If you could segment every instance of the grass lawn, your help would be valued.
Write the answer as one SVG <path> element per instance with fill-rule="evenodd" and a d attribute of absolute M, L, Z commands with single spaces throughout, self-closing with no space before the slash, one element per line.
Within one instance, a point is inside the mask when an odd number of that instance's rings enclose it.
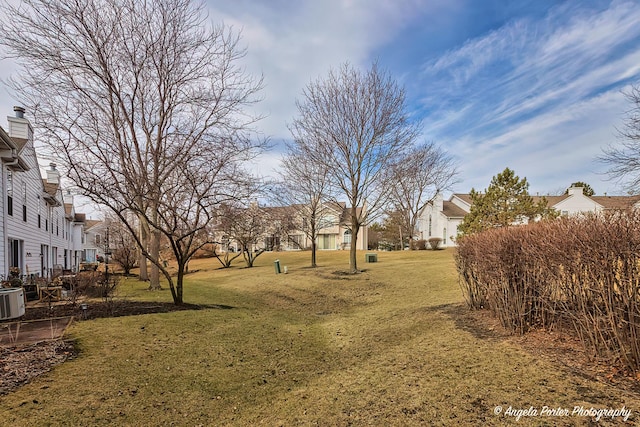
<path fill-rule="evenodd" d="M 450 251 L 378 252 L 378 263 L 364 264 L 364 253 L 358 255 L 363 274 L 347 276 L 348 252 L 320 252 L 318 269 L 307 268 L 309 252 L 262 254 L 253 269 L 244 269 L 239 261 L 234 268 L 219 271 L 216 259 L 192 261 L 185 289 L 185 303 L 210 304 L 212 308 L 75 322 L 66 334 L 77 341 L 79 356 L 0 399 L 0 424 L 13 426 L 76 425 L 186 426 L 235 425 L 323 425 L 590 425 L 591 418 L 577 415 L 551 417 L 541 413 L 544 406 L 572 410 L 577 406 L 618 409 L 624 406 L 633 411 L 629 424 L 640 423 L 640 396 L 570 370 L 550 358 L 535 356 L 504 336 L 478 333 L 464 323 L 464 308 Z M 148 292 L 144 283 L 129 279 L 120 288 L 119 297 L 149 301 L 170 301 L 170 291 Z M 539 416 L 519 419 L 503 414 L 511 406 L 513 410 L 534 407 Z M 273 262 L 277 257 L 290 273 L 275 275 Z M 622 425 L 622 420 L 601 419 L 598 425 Z M 497 406 L 503 407 L 501 416 L 493 413 Z"/>

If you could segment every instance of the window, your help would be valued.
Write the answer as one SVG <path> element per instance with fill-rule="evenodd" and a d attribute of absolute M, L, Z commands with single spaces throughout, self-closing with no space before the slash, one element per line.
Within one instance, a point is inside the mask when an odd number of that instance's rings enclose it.
<path fill-rule="evenodd" d="M 561 215 L 565 217 L 569 215 L 569 212 L 565 210 L 564 209 L 561 213 Z"/>
<path fill-rule="evenodd" d="M 100 245 L 101 240 L 101 236 L 100 234 L 96 234 L 95 237 L 95 245 L 98 246 Z"/>
<path fill-rule="evenodd" d="M 22 260 L 22 255 L 23 241 L 15 239 L 9 239 L 9 262 L 10 267 L 14 267 L 21 268 Z"/>
<path fill-rule="evenodd" d="M 442 240 L 443 245 L 446 245 L 447 243 L 447 238 L 446 234 L 447 234 L 446 228 L 444 228 L 443 231 L 443 242 Z"/>
<path fill-rule="evenodd" d="M 318 235 L 318 249 L 336 249 L 336 235 L 334 234 L 322 234 Z"/>
<path fill-rule="evenodd" d="M 45 222 L 45 231 L 48 231 L 48 219 L 46 219 Z"/>
<path fill-rule="evenodd" d="M 428 236 L 431 237 L 432 235 L 432 217 L 433 216 L 429 215 L 428 230 Z"/>
<path fill-rule="evenodd" d="M 41 228 L 41 216 L 42 215 L 38 214 L 37 219 L 38 228 Z"/>
<path fill-rule="evenodd" d="M 289 246 L 296 249 L 302 249 L 303 247 L 304 236 L 301 234 L 297 235 L 292 235 L 288 237 L 290 244 Z"/>
<path fill-rule="evenodd" d="M 352 234 L 351 230 L 347 230 L 344 232 L 343 243 L 346 245 L 350 245 L 351 243 Z"/>
<path fill-rule="evenodd" d="M 25 205 L 23 205 L 22 210 L 23 221 L 26 222 L 27 222 L 27 206 Z"/>

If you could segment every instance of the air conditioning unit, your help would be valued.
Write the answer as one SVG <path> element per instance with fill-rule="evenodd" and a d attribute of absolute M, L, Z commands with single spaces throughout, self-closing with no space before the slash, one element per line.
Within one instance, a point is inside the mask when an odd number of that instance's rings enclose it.
<path fill-rule="evenodd" d="M 0 290 L 0 320 L 11 319 L 19 317 L 25 314 L 24 292 L 22 288 L 4 288 Z"/>

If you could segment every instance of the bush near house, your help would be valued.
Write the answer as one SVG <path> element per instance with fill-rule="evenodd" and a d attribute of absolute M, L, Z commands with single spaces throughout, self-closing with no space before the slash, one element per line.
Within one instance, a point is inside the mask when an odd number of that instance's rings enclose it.
<path fill-rule="evenodd" d="M 572 330 L 591 354 L 615 362 L 620 362 L 633 371 L 640 371 L 640 300 L 640 212 L 612 212 L 600 215 L 587 215 L 537 223 L 526 226 L 499 228 L 463 237 L 459 240 L 455 258 L 462 288 L 470 307 L 489 309 L 498 317 L 503 326 L 520 335 L 530 329 L 557 327 Z"/>
<path fill-rule="evenodd" d="M 436 250 L 440 249 L 440 245 L 442 241 L 442 239 L 437 237 L 431 237 L 433 238 L 429 238 L 428 243 L 429 241 L 429 245 L 432 250 Z"/>

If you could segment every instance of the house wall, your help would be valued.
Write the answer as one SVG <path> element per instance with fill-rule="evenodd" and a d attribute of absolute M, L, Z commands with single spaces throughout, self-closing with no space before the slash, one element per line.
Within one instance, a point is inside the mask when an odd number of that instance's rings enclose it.
<path fill-rule="evenodd" d="M 569 197 L 552 206 L 562 214 L 571 215 L 587 212 L 599 212 L 602 210 L 602 206 L 583 194 L 583 190 L 582 187 L 572 188 L 569 189 Z"/>
<path fill-rule="evenodd" d="M 444 203 L 442 195 L 438 194 L 433 201 L 425 206 L 419 216 L 417 223 L 418 238 L 426 240 L 433 237 L 442 239 L 441 247 L 450 247 L 457 246 L 455 242 L 458 232 L 458 228 L 462 221 L 462 218 L 453 217 L 449 218 L 443 212 L 443 207 Z M 469 204 L 454 196 L 449 200 L 463 209 L 468 210 Z"/>
<path fill-rule="evenodd" d="M 33 141 L 33 131 L 28 120 L 16 117 L 9 117 L 9 137 L 27 139 L 18 156 L 29 168 L 25 171 L 10 171 L 7 165 L 3 164 L 1 176 L 3 192 L 2 203 L 2 211 L 1 256 L 0 275 L 8 275 L 11 257 L 9 252 L 14 241 L 19 242 L 19 254 L 17 262 L 22 274 L 51 275 L 53 266 L 58 265 L 71 269 L 78 266 L 74 261 L 72 223 L 65 215 L 62 193 L 59 187 L 55 196 L 60 206 L 53 206 L 46 201 L 43 183 Z M 7 179 L 11 172 L 12 184 L 13 215 L 8 215 L 7 197 L 9 189 Z M 52 167 L 52 177 L 60 179 L 58 172 Z M 26 218 L 24 214 L 24 207 L 26 207 Z"/>

